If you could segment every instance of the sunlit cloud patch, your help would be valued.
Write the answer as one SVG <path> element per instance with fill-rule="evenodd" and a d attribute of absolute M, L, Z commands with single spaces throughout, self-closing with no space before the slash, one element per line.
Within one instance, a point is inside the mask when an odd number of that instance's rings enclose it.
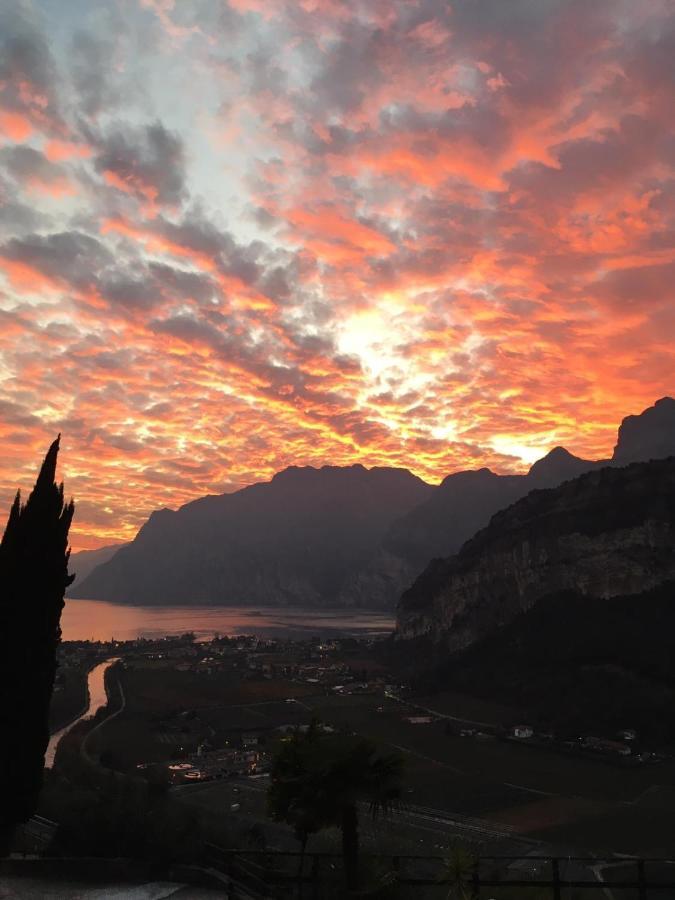
<path fill-rule="evenodd" d="M 609 455 L 621 416 L 639 411 L 675 387 L 675 15 L 669 2 L 441 0 L 238 0 L 184 3 L 148 0 L 117 4 L 83 1 L 71 4 L 0 3 L 0 502 L 7 507 L 18 484 L 28 484 L 37 459 L 55 433 L 62 430 L 64 477 L 79 501 L 73 540 L 77 549 L 131 537 L 151 510 L 264 479 L 288 464 L 404 465 L 432 482 L 465 467 L 519 472 L 557 443 L 588 458 Z"/>

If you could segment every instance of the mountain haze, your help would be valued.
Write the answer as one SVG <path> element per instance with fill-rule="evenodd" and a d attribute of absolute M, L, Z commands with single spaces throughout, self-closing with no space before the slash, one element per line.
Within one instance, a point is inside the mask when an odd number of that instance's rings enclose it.
<path fill-rule="evenodd" d="M 77 552 L 71 554 L 69 560 L 69 572 L 75 575 L 76 583 L 84 580 L 95 568 L 111 559 L 114 555 L 124 544 L 119 543 L 98 548 L 94 550 L 85 550 Z M 73 587 L 67 589 L 66 595 L 70 597 Z"/>

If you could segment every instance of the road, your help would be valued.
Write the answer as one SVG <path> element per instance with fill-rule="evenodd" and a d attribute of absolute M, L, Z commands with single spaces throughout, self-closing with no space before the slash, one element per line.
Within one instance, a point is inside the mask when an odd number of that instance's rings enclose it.
<path fill-rule="evenodd" d="M 434 841 L 434 846 L 446 845 L 454 840 L 461 839 L 474 843 L 485 842 L 516 841 L 529 849 L 541 843 L 516 836 L 514 829 L 503 824 L 450 812 L 446 810 L 412 804 L 405 804 L 386 819 L 386 827 L 390 835 L 399 832 L 401 837 L 408 837 L 407 832 L 411 831 L 416 833 L 413 837 L 416 843 Z M 232 803 L 240 803 L 240 814 L 264 823 L 269 823 L 266 812 L 266 796 L 270 779 L 238 777 L 198 783 L 178 785 L 171 788 L 171 792 L 189 802 L 196 801 L 201 806 L 199 795 L 203 794 L 210 807 L 214 802 L 226 811 Z M 362 806 L 362 829 L 377 835 L 383 826 L 381 820 L 373 823 L 367 806 L 364 802 Z"/>

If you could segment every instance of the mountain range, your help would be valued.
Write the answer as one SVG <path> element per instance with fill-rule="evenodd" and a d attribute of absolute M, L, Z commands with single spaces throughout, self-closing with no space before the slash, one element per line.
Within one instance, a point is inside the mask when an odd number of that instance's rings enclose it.
<path fill-rule="evenodd" d="M 624 728 L 636 729 L 642 740 L 671 743 L 675 738 L 675 724 L 670 713 L 675 702 L 675 663 L 672 652 L 675 606 L 675 456 L 619 467 L 603 467 L 551 489 L 534 491 L 497 515 L 453 556 L 432 561 L 400 599 L 392 655 L 418 686 L 428 690 L 447 688 L 499 702 L 521 710 L 522 717 L 541 731 L 550 731 L 574 740 L 583 733 L 613 737 Z"/>
<path fill-rule="evenodd" d="M 429 485 L 405 469 L 352 467 L 292 467 L 274 476 L 270 482 L 256 484 L 233 493 L 201 498 L 173 511 L 166 509 L 153 513 L 132 542 L 118 549 L 74 585 L 69 595 L 126 603 L 165 604 L 351 606 L 393 609 L 402 592 L 434 557 L 449 558 L 497 513 L 534 491 L 550 488 L 594 470 L 675 454 L 675 400 L 665 397 L 639 415 L 626 417 L 620 426 L 617 443 L 610 461 L 581 460 L 559 446 L 533 465 L 526 475 L 498 475 L 486 469 L 451 474 L 438 486 Z"/>

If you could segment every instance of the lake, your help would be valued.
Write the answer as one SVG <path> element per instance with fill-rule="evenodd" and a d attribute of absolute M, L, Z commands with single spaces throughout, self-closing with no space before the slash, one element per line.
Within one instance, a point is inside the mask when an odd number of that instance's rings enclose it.
<path fill-rule="evenodd" d="M 363 610 L 282 608 L 269 608 L 194 606 L 132 606 L 92 600 L 78 600 L 66 598 L 61 624 L 63 640 L 130 640 L 142 637 L 151 638 L 194 632 L 198 640 L 206 640 L 217 634 L 224 636 L 243 634 L 255 634 L 264 637 L 297 639 L 314 635 L 325 637 L 353 636 L 358 637 L 384 636 L 392 632 L 395 625 L 394 614 Z"/>

